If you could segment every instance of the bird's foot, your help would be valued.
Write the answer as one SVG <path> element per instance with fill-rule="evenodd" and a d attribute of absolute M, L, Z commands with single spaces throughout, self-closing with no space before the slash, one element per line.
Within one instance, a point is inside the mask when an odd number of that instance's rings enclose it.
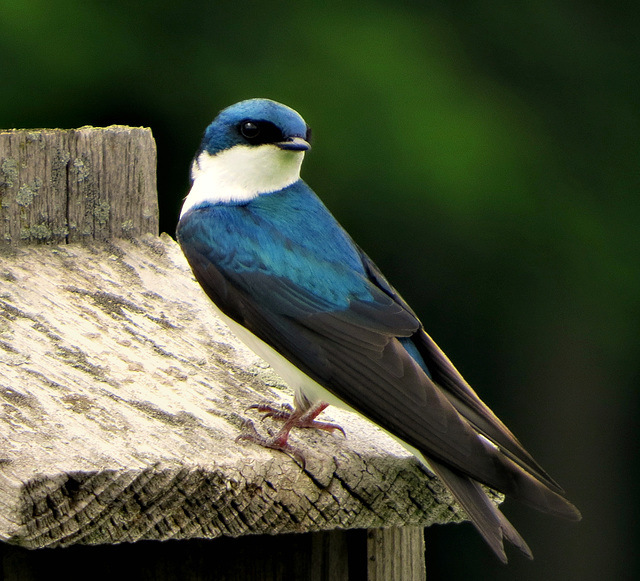
<path fill-rule="evenodd" d="M 261 404 L 255 404 L 248 407 L 247 410 L 256 410 L 260 413 L 264 414 L 262 419 L 271 418 L 282 421 L 287 421 L 294 414 L 294 408 L 290 404 L 284 403 L 279 406 L 275 405 Z"/>
<path fill-rule="evenodd" d="M 254 424 L 251 420 L 245 420 L 243 425 L 244 431 L 235 440 L 236 442 L 243 441 L 249 441 L 257 444 L 263 447 L 281 451 L 289 455 L 300 464 L 303 469 L 306 467 L 306 461 L 302 452 L 297 448 L 288 443 L 288 438 L 290 430 L 286 425 L 275 435 L 268 429 L 269 437 L 266 437 L 259 434 Z"/>
<path fill-rule="evenodd" d="M 245 440 L 253 442 L 264 447 L 285 452 L 299 462 L 304 470 L 306 463 L 304 456 L 300 450 L 288 443 L 289 434 L 292 428 L 311 428 L 331 432 L 338 430 L 346 437 L 344 430 L 340 425 L 327 422 L 320 422 L 315 418 L 329 405 L 321 402 L 306 409 L 294 408 L 287 404 L 275 406 L 256 404 L 247 409 L 255 409 L 264 414 L 264 418 L 269 417 L 285 423 L 276 434 L 267 428 L 268 438 L 259 434 L 253 422 L 245 419 L 244 426 L 244 432 L 236 438 L 236 442 Z"/>
<path fill-rule="evenodd" d="M 342 427 L 336 424 L 328 422 L 322 422 L 315 419 L 329 405 L 325 403 L 319 403 L 304 411 L 298 409 L 294 409 L 290 404 L 283 404 L 279 406 L 260 404 L 251 405 L 248 409 L 254 409 L 264 414 L 263 419 L 270 418 L 280 421 L 284 421 L 289 430 L 294 427 L 301 428 L 310 428 L 317 429 L 329 432 L 340 431 L 346 438 L 346 433 Z"/>

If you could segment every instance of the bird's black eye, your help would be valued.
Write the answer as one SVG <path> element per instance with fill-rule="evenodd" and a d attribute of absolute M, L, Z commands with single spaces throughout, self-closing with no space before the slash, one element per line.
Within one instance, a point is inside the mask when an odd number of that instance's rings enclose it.
<path fill-rule="evenodd" d="M 257 138 L 260 133 L 260 129 L 258 125 L 251 121 L 246 121 L 240 124 L 240 131 L 242 135 L 246 138 L 250 140 Z"/>
<path fill-rule="evenodd" d="M 243 120 L 238 126 L 239 133 L 252 145 L 258 145 L 283 141 L 284 137 L 282 132 L 273 122 L 258 120 Z"/>

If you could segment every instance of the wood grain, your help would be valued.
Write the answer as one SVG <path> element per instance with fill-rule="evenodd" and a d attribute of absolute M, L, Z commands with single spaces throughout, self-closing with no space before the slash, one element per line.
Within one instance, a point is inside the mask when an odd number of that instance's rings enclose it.
<path fill-rule="evenodd" d="M 16 245 L 47 242 L 66 242 L 120 238 L 132 238 L 147 233 L 158 234 L 158 209 L 156 189 L 156 166 L 155 143 L 149 129 L 113 125 L 105 128 L 84 127 L 78 129 L 0 130 L 0 243 Z"/>

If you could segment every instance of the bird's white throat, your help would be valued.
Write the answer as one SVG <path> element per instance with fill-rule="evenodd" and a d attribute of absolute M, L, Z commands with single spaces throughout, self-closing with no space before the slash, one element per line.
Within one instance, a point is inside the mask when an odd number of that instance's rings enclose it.
<path fill-rule="evenodd" d="M 277 191 L 294 183 L 300 178 L 300 169 L 304 156 L 304 151 L 283 150 L 272 144 L 258 146 L 248 146 L 238 145 L 213 155 L 203 150 L 194 161 L 191 169 L 192 187 L 182 206 L 181 217 L 191 208 L 207 202 L 213 203 L 245 201 L 251 200 L 261 194 Z"/>

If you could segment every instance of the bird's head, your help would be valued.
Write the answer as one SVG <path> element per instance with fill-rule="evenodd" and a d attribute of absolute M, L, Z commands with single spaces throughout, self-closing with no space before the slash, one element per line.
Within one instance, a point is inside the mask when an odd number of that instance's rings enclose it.
<path fill-rule="evenodd" d="M 278 191 L 300 179 L 300 169 L 305 151 L 309 150 L 310 129 L 301 116 L 289 107 L 267 99 L 250 99 L 235 104 L 221 111 L 206 130 L 200 147 L 193 162 L 191 172 L 192 188 L 183 206 L 182 215 L 191 208 L 206 203 L 235 203 L 247 201 L 259 195 Z"/>
<path fill-rule="evenodd" d="M 305 151 L 309 149 L 310 129 L 298 113 L 285 105 L 266 99 L 250 99 L 235 104 L 221 111 L 215 119 L 206 129 L 200 151 L 205 151 L 210 155 L 215 155 L 236 147 L 246 148 L 255 150 L 264 146 L 285 151 Z"/>

